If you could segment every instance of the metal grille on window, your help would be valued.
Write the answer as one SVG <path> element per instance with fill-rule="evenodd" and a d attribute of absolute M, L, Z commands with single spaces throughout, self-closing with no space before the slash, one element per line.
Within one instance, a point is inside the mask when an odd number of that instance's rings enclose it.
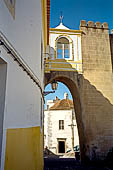
<path fill-rule="evenodd" d="M 59 130 L 65 129 L 64 128 L 64 120 L 59 120 Z"/>

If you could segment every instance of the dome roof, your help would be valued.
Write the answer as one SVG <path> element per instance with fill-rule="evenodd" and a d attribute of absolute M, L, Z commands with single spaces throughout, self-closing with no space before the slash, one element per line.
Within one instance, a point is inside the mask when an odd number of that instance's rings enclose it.
<path fill-rule="evenodd" d="M 63 29 L 68 30 L 70 29 L 62 24 L 64 23 L 60 23 L 57 27 L 54 28 L 57 29 Z"/>
<path fill-rule="evenodd" d="M 68 99 L 64 99 L 62 100 L 58 100 L 52 107 L 51 106 L 49 110 L 69 110 L 74 108 L 73 103 L 73 101 Z"/>

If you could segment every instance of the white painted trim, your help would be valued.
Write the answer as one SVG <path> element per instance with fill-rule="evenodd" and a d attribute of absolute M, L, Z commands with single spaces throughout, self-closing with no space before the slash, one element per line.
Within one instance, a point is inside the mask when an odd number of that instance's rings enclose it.
<path fill-rule="evenodd" d="M 81 35 L 81 33 L 68 32 L 66 30 L 66 32 L 64 31 L 60 32 L 62 31 L 50 31 L 50 34 L 63 34 L 76 35 Z"/>

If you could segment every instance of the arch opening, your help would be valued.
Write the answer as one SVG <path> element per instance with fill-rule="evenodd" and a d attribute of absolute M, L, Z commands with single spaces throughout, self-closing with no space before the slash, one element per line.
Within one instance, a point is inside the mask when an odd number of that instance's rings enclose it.
<path fill-rule="evenodd" d="M 73 100 L 74 110 L 76 121 L 78 132 L 79 141 L 80 151 L 81 161 L 82 159 L 82 158 L 84 155 L 84 149 L 83 151 L 84 145 L 84 131 L 82 119 L 82 111 L 80 97 L 78 88 L 76 83 L 70 79 L 64 76 L 57 76 L 53 78 L 46 84 L 46 85 L 52 82 L 53 79 L 57 81 L 58 82 L 60 82 L 67 86 L 67 87 L 69 90 L 72 96 Z M 62 144 L 63 146 L 64 144 L 62 143 L 66 140 L 62 141 L 60 140 L 62 139 L 59 139 Z"/>

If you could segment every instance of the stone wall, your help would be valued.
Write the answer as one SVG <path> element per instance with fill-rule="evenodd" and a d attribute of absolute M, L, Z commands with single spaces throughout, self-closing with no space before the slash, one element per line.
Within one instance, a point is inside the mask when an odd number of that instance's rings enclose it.
<path fill-rule="evenodd" d="M 83 73 L 82 96 L 81 101 L 82 99 L 82 118 L 84 122 L 85 140 L 85 144 L 84 148 L 86 156 L 91 160 L 97 159 L 101 159 L 105 158 L 106 155 L 109 150 L 113 145 L 113 90 L 113 79 L 112 70 L 111 53 L 110 49 L 109 30 L 107 22 L 102 24 L 99 22 L 93 23 L 95 22 L 89 21 L 87 24 L 86 21 L 81 21 L 80 25 L 80 29 L 83 31 L 82 36 L 82 47 L 83 69 Z"/>

